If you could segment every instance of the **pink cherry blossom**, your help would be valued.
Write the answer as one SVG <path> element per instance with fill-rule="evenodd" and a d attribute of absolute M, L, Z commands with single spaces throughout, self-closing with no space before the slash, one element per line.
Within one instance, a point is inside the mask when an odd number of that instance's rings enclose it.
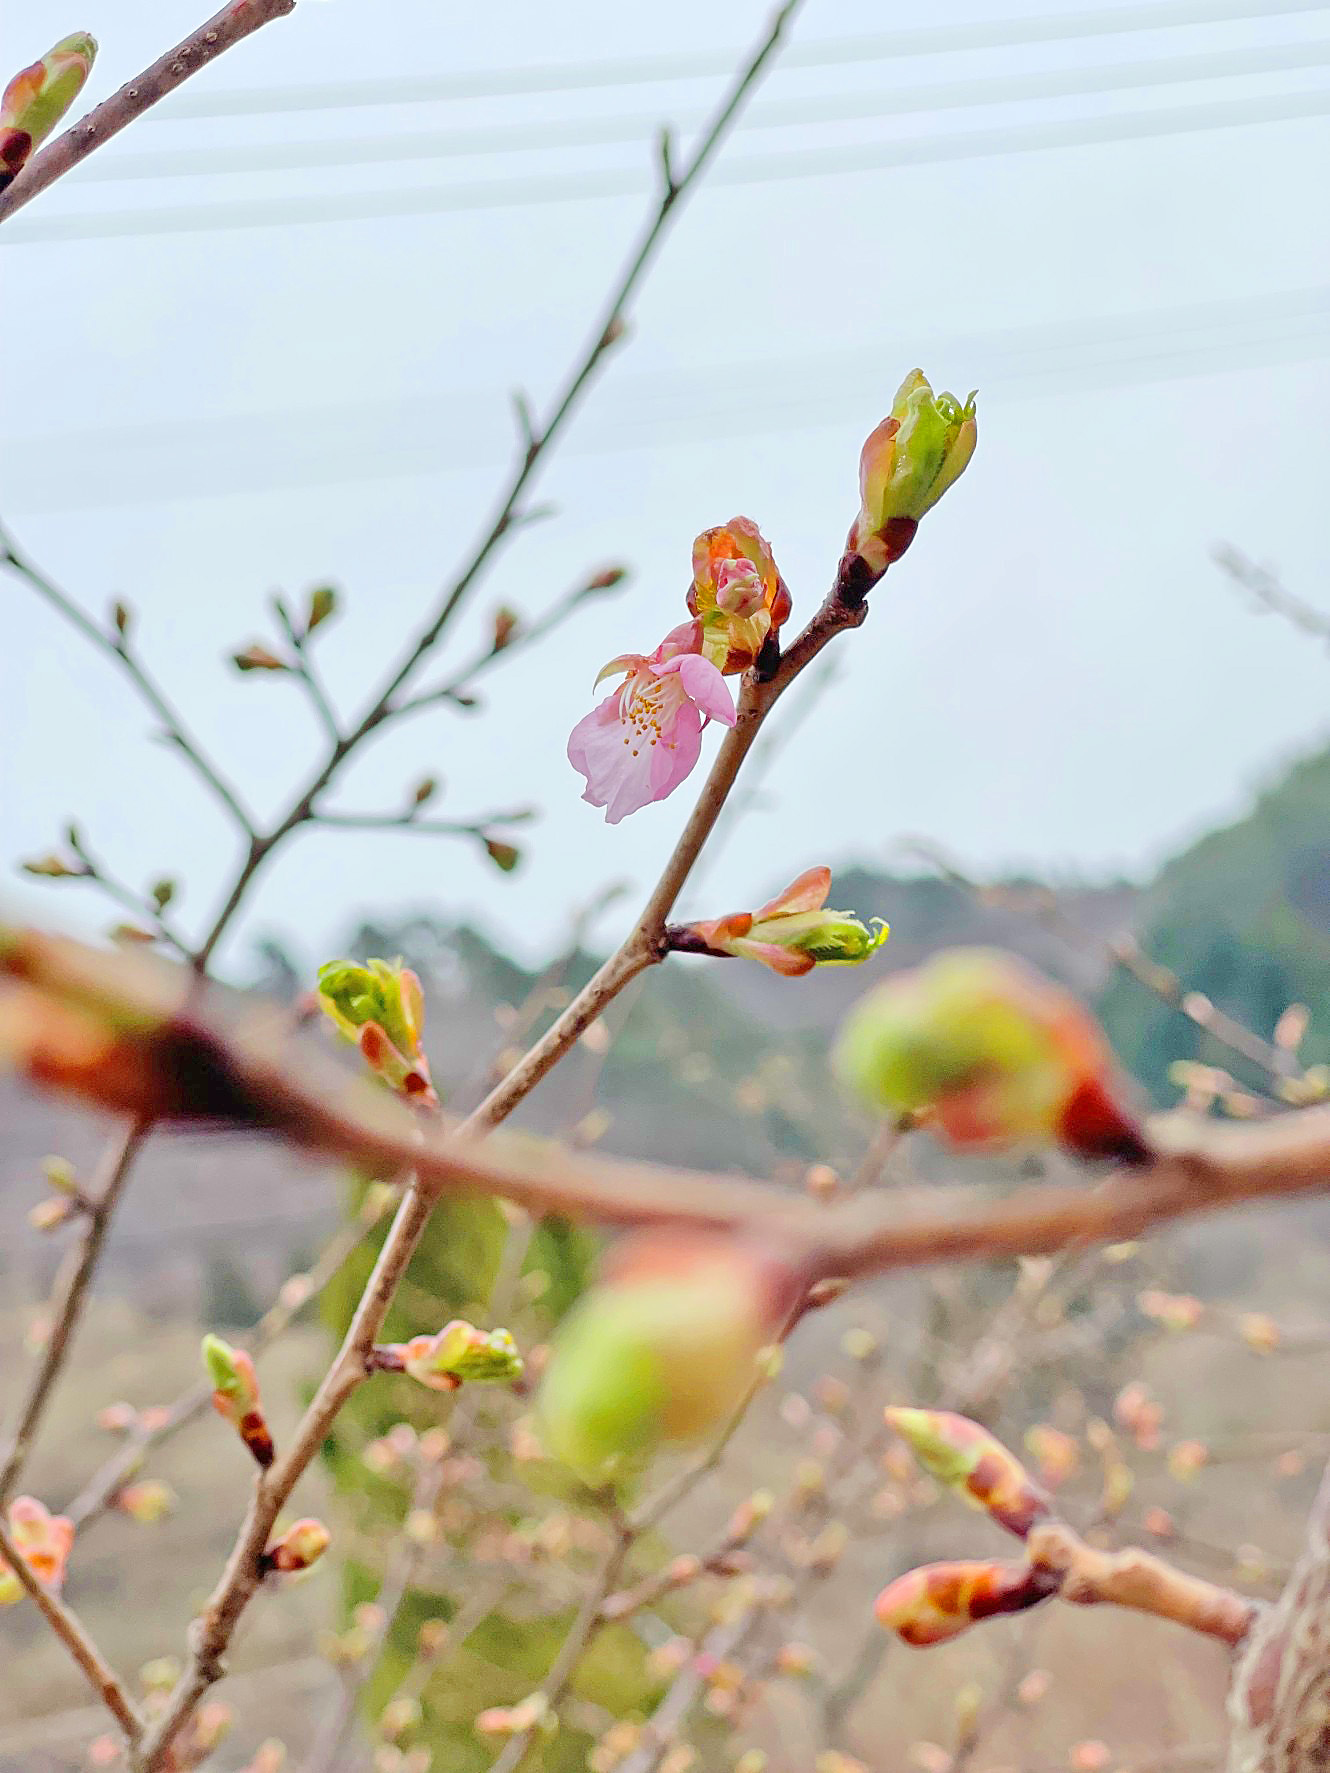
<path fill-rule="evenodd" d="M 699 758 L 702 728 L 709 718 L 733 727 L 737 714 L 719 668 L 700 654 L 700 624 L 691 621 L 673 630 L 651 655 L 626 654 L 609 662 L 596 681 L 624 671 L 624 683 L 575 726 L 568 742 L 569 761 L 586 779 L 585 801 L 605 808 L 607 822 L 613 824 L 651 802 L 665 798 L 688 776 Z"/>

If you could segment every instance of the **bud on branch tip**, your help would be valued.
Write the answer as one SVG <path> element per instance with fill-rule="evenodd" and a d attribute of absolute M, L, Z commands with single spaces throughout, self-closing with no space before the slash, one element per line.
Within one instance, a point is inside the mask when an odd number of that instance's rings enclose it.
<path fill-rule="evenodd" d="M 886 1423 L 906 1440 L 919 1462 L 932 1477 L 1021 1539 L 1026 1536 L 1032 1526 L 1052 1511 L 1048 1496 L 1037 1486 L 1014 1455 L 980 1425 L 957 1413 L 891 1406 L 885 1410 Z"/>
<path fill-rule="evenodd" d="M 4 189 L 24 167 L 34 149 L 49 135 L 68 110 L 84 86 L 98 51 L 95 39 L 87 32 L 77 32 L 61 40 L 39 60 L 13 76 L 0 97 L 0 190 Z"/>
<path fill-rule="evenodd" d="M 273 1442 L 263 1414 L 257 1376 L 253 1361 L 247 1352 L 236 1349 L 214 1334 L 204 1337 L 201 1350 L 205 1368 L 214 1387 L 212 1401 L 216 1412 L 233 1425 L 259 1465 L 266 1468 L 274 1459 Z"/>
<path fill-rule="evenodd" d="M 702 952 L 751 958 L 786 976 L 801 976 L 819 965 L 853 965 L 862 963 L 888 939 L 889 927 L 879 918 L 870 919 L 867 925 L 851 913 L 826 908 L 825 901 L 831 887 L 831 871 L 824 866 L 808 870 L 775 898 L 755 911 L 670 928 L 667 933 L 671 947 L 683 952 Z"/>

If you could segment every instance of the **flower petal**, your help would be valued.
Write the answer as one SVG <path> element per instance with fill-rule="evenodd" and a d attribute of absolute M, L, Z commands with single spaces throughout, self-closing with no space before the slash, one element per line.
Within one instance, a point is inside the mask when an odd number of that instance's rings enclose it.
<path fill-rule="evenodd" d="M 831 869 L 823 865 L 808 869 L 778 895 L 753 914 L 753 921 L 759 923 L 776 916 L 790 915 L 819 910 L 824 905 L 832 883 Z"/>
<path fill-rule="evenodd" d="M 676 666 L 683 690 L 705 717 L 733 728 L 737 717 L 732 698 L 721 673 L 713 663 L 697 653 L 680 659 Z"/>

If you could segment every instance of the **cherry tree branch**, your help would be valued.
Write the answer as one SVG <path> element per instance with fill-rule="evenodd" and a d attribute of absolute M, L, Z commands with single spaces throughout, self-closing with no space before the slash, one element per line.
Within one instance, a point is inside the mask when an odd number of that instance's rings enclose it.
<path fill-rule="evenodd" d="M 228 0 L 227 4 L 183 40 L 39 152 L 0 195 L 0 224 L 215 58 L 268 23 L 293 11 L 297 0 Z"/>
<path fill-rule="evenodd" d="M 39 1581 L 14 1541 L 0 1512 L 0 1553 L 59 1639 L 65 1646 L 98 1697 L 109 1709 L 129 1743 L 136 1743 L 142 1735 L 143 1723 L 119 1678 L 104 1658 L 77 1617 L 52 1590 Z"/>
<path fill-rule="evenodd" d="M 21 1474 L 44 1413 L 71 1347 L 113 1214 L 148 1129 L 146 1121 L 130 1122 L 103 1155 L 101 1172 L 89 1191 L 90 1202 L 80 1243 L 62 1269 L 50 1302 L 48 1337 L 20 1408 L 12 1439 L 0 1471 L 0 1508 L 11 1494 Z"/>

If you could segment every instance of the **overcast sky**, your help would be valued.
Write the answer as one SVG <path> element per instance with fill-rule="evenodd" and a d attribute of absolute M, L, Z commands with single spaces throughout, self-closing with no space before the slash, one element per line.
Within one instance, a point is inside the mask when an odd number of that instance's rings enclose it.
<path fill-rule="evenodd" d="M 836 650 L 837 676 L 710 867 L 696 909 L 729 910 L 819 860 L 887 861 L 903 835 L 925 832 L 976 868 L 1139 874 L 1244 800 L 1282 762 L 1330 733 L 1330 663 L 1310 640 L 1248 609 L 1209 559 L 1220 539 L 1278 566 L 1289 588 L 1330 608 L 1324 417 L 1330 392 L 1330 244 L 1322 218 L 1330 107 L 1330 7 L 1216 0 L 1157 9 L 1210 22 L 1143 30 L 1139 4 L 1104 6 L 1124 29 L 1090 32 L 1081 7 L 1041 0 L 937 0 L 925 18 L 951 46 L 889 55 L 885 38 L 926 16 L 867 0 L 804 0 L 792 47 L 672 233 L 620 349 L 538 482 L 557 515 L 517 536 L 483 581 L 443 660 L 466 657 L 501 600 L 535 615 L 597 565 L 630 562 L 633 583 L 485 681 L 483 716 L 434 711 L 396 732 L 349 772 L 338 805 L 387 809 L 427 770 L 445 781 L 442 815 L 531 801 L 542 809 L 519 873 L 502 878 L 467 845 L 419 837 L 305 834 L 262 879 L 228 951 L 241 964 L 255 935 L 280 932 L 312 963 L 362 908 L 469 917 L 534 955 L 605 880 L 649 883 L 688 811 L 689 789 L 611 829 L 584 803 L 563 747 L 606 657 L 652 646 L 681 616 L 693 533 L 742 511 L 762 524 L 804 615 L 823 594 L 855 507 L 857 449 L 914 363 L 958 394 L 980 388 L 976 462 L 873 598 L 872 620 Z M 268 633 L 267 596 L 332 580 L 346 596 L 321 655 L 341 705 L 358 708 L 469 549 L 513 447 L 509 390 L 522 385 L 538 409 L 574 355 L 646 208 L 657 124 L 695 125 L 768 11 L 754 0 L 676 0 L 668 9 L 508 0 L 478 9 L 425 0 L 303 0 L 4 227 L 0 511 L 23 545 L 90 610 L 132 600 L 145 656 L 262 814 L 285 804 L 319 741 L 293 686 L 227 668 L 228 650 Z M 232 836 L 110 665 L 14 579 L 0 578 L 1 833 L 6 862 L 49 848 L 67 817 L 130 879 L 180 874 L 184 922 L 204 927 L 234 862 Z M 77 25 L 103 44 L 88 97 L 99 100 L 199 20 L 199 0 L 3 0 L 5 61 L 15 67 Z M 7 906 L 89 930 L 108 920 L 89 890 L 4 885 Z M 465 85 L 472 96 L 331 104 L 409 76 Z M 670 80 L 601 63 L 673 57 Z"/>

